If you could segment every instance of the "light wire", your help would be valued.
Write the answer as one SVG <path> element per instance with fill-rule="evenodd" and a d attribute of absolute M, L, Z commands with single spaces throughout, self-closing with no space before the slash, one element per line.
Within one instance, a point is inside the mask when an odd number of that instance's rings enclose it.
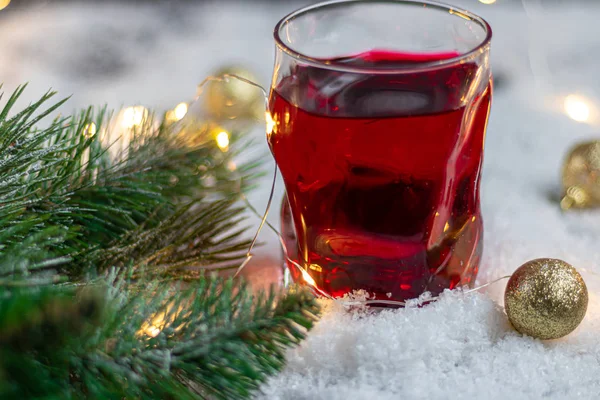
<path fill-rule="evenodd" d="M 261 232 L 265 225 L 278 237 L 283 254 L 288 265 L 292 265 L 299 270 L 304 280 L 310 287 L 310 288 L 321 296 L 333 301 L 346 307 L 369 305 L 389 305 L 401 307 L 406 306 L 406 302 L 401 301 L 377 299 L 369 300 L 348 300 L 335 298 L 318 287 L 306 269 L 297 262 L 288 256 L 288 250 L 284 239 L 280 232 L 267 220 L 272 204 L 276 184 L 278 167 L 275 163 L 270 192 L 265 210 L 262 215 L 258 211 L 250 202 L 243 192 L 241 177 L 239 183 L 239 195 L 241 199 L 252 213 L 260 219 L 260 223 L 254 235 L 247 252 L 245 258 L 235 272 L 234 277 L 238 276 L 251 260 L 253 257 L 253 251 Z M 198 86 L 198 97 L 202 94 L 202 90 L 208 82 L 212 82 L 229 83 L 231 78 L 243 82 L 261 90 L 265 101 L 265 109 L 268 110 L 268 95 L 266 90 L 260 85 L 247 79 L 234 74 L 224 74 L 219 76 L 210 76 L 204 79 Z M 471 289 L 466 290 L 460 289 L 463 294 L 468 294 L 482 289 L 505 279 L 510 278 L 510 274 L 496 279 L 492 281 Z M 424 299 L 422 303 L 428 303 L 438 300 L 439 296 Z"/>

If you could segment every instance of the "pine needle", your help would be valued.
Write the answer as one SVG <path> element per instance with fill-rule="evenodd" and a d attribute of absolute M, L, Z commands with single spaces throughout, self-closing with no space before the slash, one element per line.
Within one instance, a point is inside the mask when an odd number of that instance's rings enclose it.
<path fill-rule="evenodd" d="M 165 122 L 158 126 L 148 121 L 135 129 L 124 151 L 115 153 L 108 142 L 110 113 L 89 108 L 73 116 L 48 119 L 66 100 L 55 101 L 51 91 L 20 111 L 14 107 L 26 88 L 22 85 L 8 98 L 0 113 L 0 398 L 137 399 L 233 399 L 249 397 L 267 377 L 283 368 L 285 349 L 298 344 L 313 323 L 319 310 L 311 294 L 301 291 L 281 295 L 274 292 L 254 298 L 244 284 L 203 275 L 202 271 L 236 267 L 242 260 L 249 244 L 243 217 L 244 209 L 238 206 L 239 191 L 253 187 L 260 172 L 260 162 L 255 161 L 240 165 L 234 173 L 229 167 L 241 133 L 233 133 L 230 153 L 223 153 L 213 141 L 180 136 Z"/>

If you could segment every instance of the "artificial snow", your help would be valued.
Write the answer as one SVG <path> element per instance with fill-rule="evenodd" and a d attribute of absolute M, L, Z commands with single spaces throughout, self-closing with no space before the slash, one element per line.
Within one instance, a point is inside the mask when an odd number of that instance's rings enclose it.
<path fill-rule="evenodd" d="M 348 312 L 343 306 L 326 300 L 324 317 L 300 348 L 289 352 L 288 364 L 284 373 L 273 379 L 263 389 L 263 399 L 341 399 L 471 399 L 475 398 L 496 399 L 530 399 L 597 398 L 600 389 L 598 359 L 600 352 L 599 340 L 589 336 L 545 343 L 518 334 L 511 328 L 501 307 L 488 296 L 478 293 L 465 295 L 448 291 L 442 295 L 440 300 L 425 307 L 375 312 L 368 310 L 355 310 Z"/>
<path fill-rule="evenodd" d="M 477 285 L 511 273 L 527 260 L 540 257 L 562 258 L 581 271 L 591 293 L 587 316 L 577 330 L 561 340 L 544 342 L 520 335 L 510 327 L 501 305 L 505 280 L 474 294 L 445 293 L 439 301 L 423 307 L 380 311 L 349 309 L 325 300 L 323 317 L 299 348 L 289 352 L 287 368 L 262 386 L 261 399 L 507 399 L 596 399 L 600 396 L 600 211 L 562 213 L 559 209 L 561 164 L 568 149 L 580 140 L 600 139 L 600 82 L 597 71 L 600 60 L 600 4 L 566 1 L 544 6 L 545 1 L 499 2 L 487 6 L 474 1 L 459 2 L 485 17 L 493 27 L 492 66 L 498 80 L 489 124 L 482 184 L 482 205 L 485 228 L 484 253 Z M 173 2 L 160 5 L 117 4 L 47 4 L 0 14 L 0 53 L 0 78 L 7 92 L 23 81 L 31 82 L 24 104 L 52 86 L 64 95 L 75 94 L 63 112 L 93 103 L 117 106 L 140 104 L 156 109 L 166 109 L 195 96 L 195 86 L 217 66 L 234 61 L 255 71 L 263 85 L 268 85 L 273 63 L 272 29 L 279 18 L 299 5 L 288 2 L 183 4 Z M 267 242 L 254 259 L 269 257 L 275 261 L 247 269 L 258 283 L 278 282 L 279 251 L 276 238 L 266 230 L 260 238 Z M 588 123 L 576 123 L 565 114 L 564 99 L 572 93 L 585 98 L 591 115 Z M 258 209 L 265 207 L 269 182 L 266 178 L 262 188 L 249 196 Z M 281 201 L 282 187 L 279 183 L 274 207 Z M 270 221 L 278 226 L 278 212 L 271 213 Z M 257 152 L 267 153 L 266 143 Z"/>

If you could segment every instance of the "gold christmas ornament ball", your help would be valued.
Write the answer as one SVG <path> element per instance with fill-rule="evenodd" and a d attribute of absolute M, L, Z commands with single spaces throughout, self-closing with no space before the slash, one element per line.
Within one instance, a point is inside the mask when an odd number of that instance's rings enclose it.
<path fill-rule="evenodd" d="M 560 338 L 572 332 L 584 318 L 588 303 L 588 293 L 587 288 L 580 274 L 569 264 L 561 260 L 544 258 L 530 261 L 524 264 L 515 271 L 508 282 L 505 293 L 505 310 L 512 325 L 520 333 L 544 340 Z"/>
<path fill-rule="evenodd" d="M 217 120 L 248 118 L 262 118 L 265 112 L 265 102 L 263 94 L 259 89 L 247 83 L 234 78 L 229 78 L 228 82 L 211 81 L 206 84 L 204 91 L 206 109 L 209 116 Z M 238 66 L 227 66 L 216 71 L 213 75 L 219 77 L 226 74 L 239 76 L 253 82 L 258 81 L 255 75 L 245 68 Z"/>
<path fill-rule="evenodd" d="M 600 206 L 600 141 L 591 141 L 589 142 L 581 143 L 572 148 L 565 160 L 562 173 L 563 195 L 561 202 L 561 208 L 564 210 L 575 208 L 591 208 Z"/>

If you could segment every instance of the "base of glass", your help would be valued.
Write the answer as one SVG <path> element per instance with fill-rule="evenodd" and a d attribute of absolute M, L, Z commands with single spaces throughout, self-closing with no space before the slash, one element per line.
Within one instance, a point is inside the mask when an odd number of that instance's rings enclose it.
<path fill-rule="evenodd" d="M 282 208 L 282 235 L 289 253 L 285 255 L 304 267 L 320 291 L 337 298 L 358 291 L 366 292 L 370 299 L 401 301 L 417 298 L 428 291 L 433 297 L 441 294 L 445 290 L 460 287 L 472 287 L 478 271 L 482 250 L 483 226 L 479 215 L 471 217 L 458 230 L 448 233 L 446 239 L 438 247 L 431 249 L 419 248 L 413 244 L 407 247 L 406 257 L 388 259 L 373 257 L 335 257 L 324 248 L 319 254 L 308 250 L 301 253 L 308 255 L 309 263 L 301 259 L 290 210 L 286 200 Z M 289 262 L 285 262 L 287 280 L 303 284 L 307 283 L 298 267 Z M 339 242 L 345 238 L 351 243 L 356 241 L 356 237 L 343 236 L 338 235 L 325 238 L 324 243 Z M 402 247 L 403 243 L 397 243 L 397 247 Z"/>

